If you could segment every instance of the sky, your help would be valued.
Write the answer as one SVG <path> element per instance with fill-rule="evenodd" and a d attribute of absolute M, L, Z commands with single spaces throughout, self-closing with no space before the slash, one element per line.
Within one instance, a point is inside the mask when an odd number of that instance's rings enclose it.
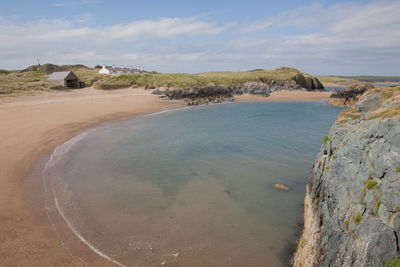
<path fill-rule="evenodd" d="M 7 1 L 0 0 L 0 69 L 20 69 L 37 63 L 70 64 L 134 66 L 141 66 L 150 71 L 195 73 L 209 71 L 242 71 L 254 69 L 270 69 L 286 66 L 317 75 L 400 75 L 400 0 L 359 1 L 321 0 L 283 0 L 275 1 L 249 0 L 245 1 L 211 0 L 194 1 L 186 0 L 144 0 L 140 1 L 106 0 Z"/>

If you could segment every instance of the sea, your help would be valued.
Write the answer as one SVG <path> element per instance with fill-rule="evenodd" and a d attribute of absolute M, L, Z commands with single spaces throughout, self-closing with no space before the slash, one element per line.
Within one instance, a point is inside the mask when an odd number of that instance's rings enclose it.
<path fill-rule="evenodd" d="M 47 201 L 55 202 L 57 210 L 74 234 L 96 253 L 119 266 L 288 266 L 302 227 L 303 205 L 307 182 L 316 156 L 321 146 L 323 137 L 328 134 L 331 126 L 342 109 L 330 106 L 322 102 L 248 102 L 219 104 L 165 111 L 113 121 L 85 131 L 57 148 L 47 163 L 43 174 L 47 197 Z M 290 187 L 287 191 L 277 190 L 273 185 L 279 183 Z"/>

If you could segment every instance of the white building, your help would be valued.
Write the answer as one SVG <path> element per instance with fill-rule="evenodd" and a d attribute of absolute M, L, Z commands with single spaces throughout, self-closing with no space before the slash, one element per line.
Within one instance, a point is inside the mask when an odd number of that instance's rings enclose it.
<path fill-rule="evenodd" d="M 131 67 L 116 67 L 115 65 L 111 66 L 107 66 L 103 65 L 102 69 L 99 70 L 99 74 L 110 74 L 114 75 L 129 74 L 136 74 L 147 73 L 147 72 L 143 70 L 143 67 L 139 67 L 135 68 Z"/>
<path fill-rule="evenodd" d="M 106 68 L 107 67 L 103 65 L 102 69 L 99 70 L 99 74 L 110 74 L 110 70 Z"/>

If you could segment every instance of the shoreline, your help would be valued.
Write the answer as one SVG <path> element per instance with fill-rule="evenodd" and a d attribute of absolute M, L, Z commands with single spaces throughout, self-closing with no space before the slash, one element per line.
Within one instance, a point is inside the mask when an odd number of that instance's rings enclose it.
<path fill-rule="evenodd" d="M 294 90 L 292 91 L 278 91 L 271 93 L 271 95 L 267 97 L 263 96 L 253 95 L 243 94 L 245 95 L 235 95 L 233 98 L 235 102 L 260 102 L 258 101 L 264 102 L 294 101 L 319 101 L 324 100 L 329 98 L 332 92 L 318 92 L 306 91 Z"/>
<path fill-rule="evenodd" d="M 56 264 L 79 265 L 85 264 L 80 259 L 73 256 L 65 249 L 47 219 L 44 207 L 32 207 L 27 186 L 27 176 L 32 173 L 41 159 L 52 153 L 57 146 L 64 143 L 85 130 L 105 122 L 125 117 L 149 114 L 166 110 L 187 107 L 177 101 L 165 100 L 159 98 L 142 89 L 122 89 L 110 91 L 102 91 L 89 88 L 78 91 L 50 93 L 46 93 L 33 96 L 6 98 L 0 99 L 0 126 L 7 131 L 0 133 L 1 140 L 7 140 L 1 143 L 0 160 L 6 163 L 0 173 L 0 231 L 2 259 L 3 264 L 30 265 L 52 265 Z M 235 102 L 252 101 L 319 101 L 330 96 L 325 92 L 318 97 L 301 97 L 293 91 L 272 93 L 270 97 L 250 96 L 239 96 L 234 98 Z M 105 265 L 104 260 L 90 256 L 90 263 Z M 302 93 L 314 94 L 322 92 L 303 92 Z M 33 183 L 39 183 L 33 179 Z"/>

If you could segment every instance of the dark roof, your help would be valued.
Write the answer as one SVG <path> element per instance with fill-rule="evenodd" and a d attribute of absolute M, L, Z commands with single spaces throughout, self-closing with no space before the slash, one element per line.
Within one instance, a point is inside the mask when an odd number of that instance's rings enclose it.
<path fill-rule="evenodd" d="M 78 79 L 78 77 L 71 71 L 63 71 L 61 72 L 53 72 L 48 79 L 49 81 L 54 80 L 58 81 L 62 80 L 71 79 Z"/>

